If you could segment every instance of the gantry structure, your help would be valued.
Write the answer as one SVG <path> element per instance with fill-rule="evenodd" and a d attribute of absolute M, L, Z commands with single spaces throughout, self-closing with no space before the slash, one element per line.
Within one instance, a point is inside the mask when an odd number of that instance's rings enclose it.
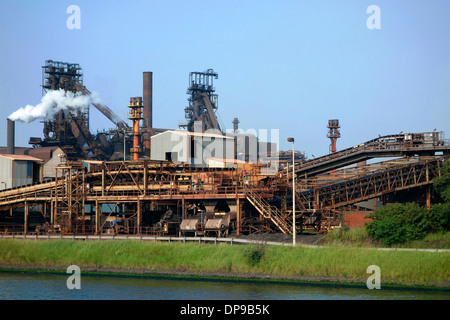
<path fill-rule="evenodd" d="M 180 235 L 190 231 L 198 235 L 204 235 L 209 232 L 218 235 L 271 232 L 292 233 L 294 229 L 292 223 L 292 184 L 289 176 L 276 174 L 272 175 L 261 174 L 261 165 L 242 164 L 235 168 L 194 168 L 165 161 L 136 160 L 108 162 L 100 161 L 78 162 L 68 162 L 56 168 L 56 176 L 54 180 L 7 190 L 0 192 L 0 232 L 33 233 L 92 234 L 111 233 L 157 235 Z M 431 188 L 434 178 L 439 176 L 442 163 L 449 159 L 448 155 L 403 158 L 375 164 L 339 170 L 296 181 L 296 232 L 309 229 L 321 232 L 340 224 L 342 209 L 369 199 L 378 198 L 405 190 L 418 189 L 423 190 L 428 207 L 431 200 Z"/>

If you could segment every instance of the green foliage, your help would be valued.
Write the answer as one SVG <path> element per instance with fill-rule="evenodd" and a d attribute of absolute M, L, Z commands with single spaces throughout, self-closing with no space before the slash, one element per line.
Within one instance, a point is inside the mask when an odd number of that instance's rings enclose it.
<path fill-rule="evenodd" d="M 332 230 L 323 237 L 319 242 L 320 244 L 329 245 L 343 245 L 364 246 L 368 246 L 372 247 L 374 244 L 373 238 L 369 237 L 366 228 L 350 228 L 346 229 L 342 228 Z"/>
<path fill-rule="evenodd" d="M 433 179 L 433 181 L 434 187 L 437 192 L 445 202 L 450 202 L 450 160 L 446 160 L 440 170 L 440 176 Z"/>
<path fill-rule="evenodd" d="M 384 283 L 423 285 L 435 286 L 440 284 L 448 286 L 450 258 L 449 252 L 393 251 L 389 251 L 339 246 L 311 248 L 280 246 L 259 246 L 218 244 L 200 245 L 193 243 L 164 243 L 127 240 L 123 241 L 99 241 L 55 240 L 44 241 L 11 239 L 0 239 L 0 265 L 4 268 L 8 266 L 18 269 L 43 269 L 64 270 L 71 264 L 78 265 L 83 271 L 93 267 L 99 272 L 109 272 L 113 269 L 124 274 L 129 273 L 142 276 L 148 273 L 159 272 L 170 273 L 195 277 L 205 272 L 224 275 L 231 271 L 230 278 L 253 274 L 283 277 L 300 277 L 304 281 L 319 279 L 321 282 L 325 276 L 332 277 L 337 280 L 365 283 L 368 276 L 366 272 L 367 266 L 374 264 L 381 268 Z M 435 242 L 449 242 L 450 234 L 441 234 L 428 240 Z M 259 262 L 253 266 L 249 264 L 249 257 L 246 253 L 257 252 L 253 257 Z M 182 265 L 187 272 L 179 272 Z"/>
<path fill-rule="evenodd" d="M 433 226 L 437 224 L 435 217 L 430 215 L 427 209 L 415 203 L 400 204 L 398 203 L 392 205 L 383 207 L 367 216 L 373 220 L 365 225 L 370 236 L 380 241 L 384 244 L 389 246 L 394 244 L 403 243 L 407 241 L 420 240 L 433 230 Z"/>
<path fill-rule="evenodd" d="M 373 220 L 365 225 L 370 236 L 380 241 L 385 245 L 391 245 L 403 243 L 410 241 L 421 240 L 431 233 L 442 232 L 446 232 L 450 230 L 450 161 L 446 161 L 440 169 L 440 176 L 432 180 L 436 191 L 446 203 L 432 205 L 429 210 L 414 203 L 402 204 L 394 204 L 390 206 L 383 207 L 367 216 Z"/>
<path fill-rule="evenodd" d="M 250 266 L 255 266 L 260 263 L 260 262 L 264 255 L 266 251 L 266 247 L 263 245 L 257 245 L 255 246 L 249 246 L 244 250 L 244 254 L 248 260 Z"/>
<path fill-rule="evenodd" d="M 441 232 L 450 231 L 450 202 L 445 202 L 447 203 L 439 204 L 434 204 L 430 209 L 429 213 L 433 220 L 433 226 L 432 224 L 433 232 Z"/>
<path fill-rule="evenodd" d="M 399 226 L 398 217 L 387 217 L 387 218 L 371 221 L 367 226 L 368 233 L 375 239 L 380 240 L 383 244 L 388 246 L 399 243 L 402 243 L 406 241 L 406 232 L 405 227 Z"/>

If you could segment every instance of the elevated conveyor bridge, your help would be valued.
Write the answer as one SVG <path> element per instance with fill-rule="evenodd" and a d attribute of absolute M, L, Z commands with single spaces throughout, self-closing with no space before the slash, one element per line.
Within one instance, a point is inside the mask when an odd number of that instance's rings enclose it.
<path fill-rule="evenodd" d="M 310 160 L 295 166 L 296 177 L 300 179 L 306 179 L 316 175 L 348 166 L 363 161 L 375 158 L 396 157 L 431 156 L 439 154 L 446 155 L 450 155 L 450 145 L 449 141 L 443 139 L 443 133 L 437 132 L 427 132 L 423 133 L 417 133 L 386 135 L 340 151 Z M 292 175 L 288 171 L 287 176 L 292 180 Z"/>

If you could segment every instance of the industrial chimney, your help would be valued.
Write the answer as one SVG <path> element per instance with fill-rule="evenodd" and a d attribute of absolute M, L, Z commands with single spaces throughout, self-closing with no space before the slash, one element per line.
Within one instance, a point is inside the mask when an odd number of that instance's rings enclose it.
<path fill-rule="evenodd" d="M 152 115 L 152 72 L 143 72 L 143 132 L 143 136 L 142 134 L 143 142 L 144 155 L 150 156 L 151 139 L 150 141 L 151 132 L 153 132 Z"/>
<path fill-rule="evenodd" d="M 14 154 L 15 152 L 15 122 L 9 119 L 7 119 L 7 148 L 6 153 L 9 154 Z"/>
<path fill-rule="evenodd" d="M 154 127 L 153 126 L 152 121 L 152 72 L 143 72 L 143 104 L 144 108 L 143 110 L 144 126 L 150 128 Z"/>

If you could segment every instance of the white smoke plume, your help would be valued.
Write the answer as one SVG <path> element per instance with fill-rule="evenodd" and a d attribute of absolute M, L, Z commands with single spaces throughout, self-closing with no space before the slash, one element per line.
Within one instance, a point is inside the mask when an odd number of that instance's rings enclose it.
<path fill-rule="evenodd" d="M 50 90 L 43 96 L 40 103 L 34 106 L 28 105 L 19 109 L 11 114 L 8 119 L 15 121 L 20 121 L 28 123 L 33 121 L 39 118 L 44 119 L 51 119 L 55 114 L 61 110 L 78 109 L 88 107 L 90 103 L 98 103 L 101 101 L 96 93 L 91 96 L 85 95 L 78 93 L 67 92 L 62 89 L 58 90 Z"/>

